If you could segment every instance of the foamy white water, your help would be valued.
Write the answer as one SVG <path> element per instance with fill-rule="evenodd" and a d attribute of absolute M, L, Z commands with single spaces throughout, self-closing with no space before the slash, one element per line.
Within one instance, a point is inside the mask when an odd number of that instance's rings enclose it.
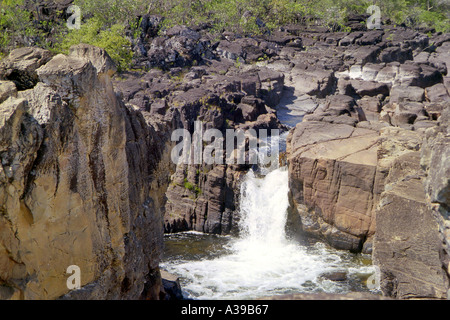
<path fill-rule="evenodd" d="M 262 178 L 258 178 L 251 170 L 246 176 L 241 188 L 241 201 L 240 205 L 241 215 L 240 225 L 241 233 L 240 237 L 230 242 L 227 246 L 229 253 L 216 258 L 193 261 L 176 260 L 163 263 L 163 268 L 181 277 L 183 289 L 187 297 L 199 299 L 250 299 L 277 294 L 318 291 L 333 292 L 344 292 L 349 290 L 344 284 L 322 279 L 319 275 L 328 272 L 347 270 L 348 274 L 368 273 L 374 272 L 371 267 L 354 264 L 348 261 L 348 253 L 331 250 L 321 243 L 311 247 L 302 246 L 286 238 L 285 229 L 288 205 L 288 172 L 284 167 L 271 172 Z"/>

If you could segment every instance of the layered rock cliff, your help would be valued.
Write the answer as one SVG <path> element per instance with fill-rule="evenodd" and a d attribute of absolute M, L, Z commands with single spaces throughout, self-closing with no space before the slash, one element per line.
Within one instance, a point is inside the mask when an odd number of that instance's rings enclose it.
<path fill-rule="evenodd" d="M 449 255 L 448 239 L 445 235 L 445 209 L 432 204 L 430 194 L 425 187 L 425 182 L 434 174 L 434 170 L 448 170 L 448 165 L 443 163 L 432 168 L 427 173 L 421 166 L 421 153 L 429 152 L 428 148 L 445 152 L 443 146 L 438 144 L 424 145 L 424 134 L 399 128 L 390 128 L 381 133 L 381 141 L 379 149 L 379 166 L 388 172 L 385 182 L 385 186 L 376 209 L 376 233 L 373 241 L 374 245 L 373 256 L 375 265 L 379 266 L 380 276 L 380 286 L 383 293 L 388 296 L 404 299 L 412 298 L 419 299 L 425 299 L 434 298 L 445 299 L 449 288 L 448 267 Z M 437 184 L 434 180 L 433 187 L 445 193 L 445 186 Z M 443 115 L 440 124 L 447 127 L 447 121 Z M 427 129 L 428 136 L 436 129 Z M 448 173 L 439 178 L 448 180 Z M 439 211 L 443 213 L 441 217 Z"/>
<path fill-rule="evenodd" d="M 370 250 L 371 243 L 375 230 L 375 224 L 373 212 L 382 190 L 384 176 L 377 168 L 377 144 L 379 137 L 378 132 L 363 128 L 357 128 L 344 124 L 329 124 L 321 122 L 303 122 L 296 127 L 291 139 L 292 159 L 289 166 L 290 178 L 290 188 L 295 207 L 301 217 L 303 230 L 314 236 L 323 237 L 336 248 L 350 250 L 357 252 Z"/>
<path fill-rule="evenodd" d="M 315 109 L 308 110 L 304 119 L 291 133 L 288 143 L 291 202 L 290 214 L 307 234 L 324 240 L 336 248 L 373 253 L 375 265 L 379 268 L 380 287 L 384 295 L 403 299 L 414 298 L 446 298 L 449 290 L 448 203 L 448 115 L 450 103 L 447 69 L 450 64 L 448 57 L 449 35 L 438 35 L 431 43 L 422 34 L 385 29 L 367 33 L 325 36 L 319 42 L 328 50 L 323 53 L 312 47 L 310 52 L 295 53 L 299 61 L 312 61 L 313 56 L 319 60 L 311 66 L 296 66 L 288 72 L 295 93 L 311 97 L 317 101 Z M 314 88 L 306 85 L 297 68 L 304 68 L 314 76 Z M 330 74 L 324 78 L 324 73 L 308 71 L 315 68 L 328 69 Z M 333 80 L 336 85 L 325 85 Z"/>
<path fill-rule="evenodd" d="M 160 279 L 158 266 L 162 244 L 162 209 L 164 205 L 164 190 L 167 186 L 170 162 L 165 157 L 169 135 L 146 115 L 124 104 L 115 94 L 109 75 L 111 62 L 104 50 L 81 45 L 68 56 L 59 55 L 43 60 L 50 53 L 36 49 L 17 49 L 1 63 L 3 70 L 15 70 L 4 75 L 10 82 L 2 82 L 2 88 L 15 86 L 18 90 L 1 104 L 1 196 L 0 286 L 2 298 L 42 299 L 69 298 L 119 299 L 158 298 Z M 70 265 L 79 266 L 81 273 L 81 289 L 69 292 L 66 281 L 69 276 L 66 271 Z"/>
<path fill-rule="evenodd" d="M 182 26 L 176 26 L 163 32 L 163 36 L 154 38 L 149 45 L 149 49 L 139 62 L 144 66 L 157 66 L 166 70 L 152 69 L 146 74 L 126 74 L 115 80 L 116 90 L 122 94 L 124 100 L 143 111 L 147 111 L 155 118 L 165 122 L 172 130 L 185 129 L 192 137 L 195 132 L 195 121 L 201 122 L 202 133 L 209 129 L 217 129 L 226 137 L 226 130 L 269 129 L 286 129 L 278 120 L 274 109 L 281 97 L 284 85 L 284 74 L 275 70 L 255 64 L 245 64 L 244 56 L 250 61 L 247 49 L 254 53 L 253 61 L 269 52 L 258 41 L 249 39 L 238 39 L 232 43 L 226 40 L 212 44 L 210 35 L 205 29 L 201 32 Z M 166 194 L 167 200 L 164 222 L 164 230 L 169 233 L 190 230 L 218 234 L 227 234 L 237 231 L 236 224 L 239 218 L 237 205 L 241 178 L 250 167 L 248 164 L 227 164 L 224 157 L 223 164 L 207 164 L 203 162 L 196 164 L 179 164 L 171 178 L 170 184 Z M 243 58 L 239 64 L 235 61 L 237 57 Z M 197 66 L 191 66 L 195 60 Z"/>

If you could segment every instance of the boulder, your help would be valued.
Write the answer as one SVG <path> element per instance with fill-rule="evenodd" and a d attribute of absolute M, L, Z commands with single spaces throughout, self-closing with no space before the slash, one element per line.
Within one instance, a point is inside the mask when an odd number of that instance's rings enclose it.
<path fill-rule="evenodd" d="M 372 31 L 368 31 L 364 33 L 364 35 L 357 39 L 356 38 L 355 44 L 363 46 L 374 45 L 382 41 L 382 36 L 383 38 L 384 31 L 379 30 L 376 30 Z"/>
<path fill-rule="evenodd" d="M 391 89 L 390 96 L 390 100 L 388 100 L 392 103 L 411 102 L 420 102 L 424 101 L 425 95 L 425 90 L 419 87 L 409 86 L 395 86 Z"/>
<path fill-rule="evenodd" d="M 413 60 L 413 52 L 410 48 L 392 47 L 388 47 L 382 51 L 381 52 L 379 58 L 380 61 L 385 63 L 396 62 L 403 63 L 408 60 Z"/>
<path fill-rule="evenodd" d="M 378 62 L 378 57 L 382 49 L 378 46 L 349 46 L 345 52 L 345 56 L 348 61 L 349 65 L 358 65 L 362 66 L 368 63 L 374 63 Z M 355 40 L 358 41 L 359 39 Z"/>
<path fill-rule="evenodd" d="M 165 33 L 161 36 L 153 38 L 147 52 L 147 56 L 150 67 L 159 67 L 165 69 L 169 69 L 175 67 L 182 67 L 191 66 L 204 60 L 202 59 L 212 57 L 211 41 L 209 39 L 201 37 L 200 33 L 184 26 L 176 26 L 165 31 Z"/>
<path fill-rule="evenodd" d="M 156 100 L 151 104 L 150 108 L 150 112 L 151 114 L 155 114 L 164 115 L 167 110 L 168 107 L 167 102 L 165 99 L 158 99 L 160 100 Z"/>
<path fill-rule="evenodd" d="M 59 54 L 54 57 L 45 65 L 36 70 L 39 80 L 50 86 L 60 94 L 63 99 L 71 100 L 81 96 L 92 90 L 92 87 L 96 85 L 97 79 L 97 71 L 89 60 L 84 59 L 73 56 L 68 56 L 61 54 Z"/>
<path fill-rule="evenodd" d="M 379 71 L 376 77 L 375 81 L 390 84 L 394 84 L 395 81 L 399 72 L 399 68 L 400 64 L 395 62 L 394 63 L 390 63 L 385 66 L 387 67 L 385 67 Z"/>
<path fill-rule="evenodd" d="M 216 50 L 219 56 L 229 59 L 238 63 L 244 63 L 255 62 L 264 57 L 265 52 L 259 45 L 258 41 L 250 38 L 240 38 L 233 41 L 223 40 L 219 43 Z"/>
<path fill-rule="evenodd" d="M 379 115 L 382 109 L 382 105 L 380 99 L 377 97 L 367 97 L 367 96 L 357 101 L 358 105 L 358 106 L 363 114 L 360 118 L 361 121 L 367 120 L 372 121 L 378 121 L 379 117 Z"/>
<path fill-rule="evenodd" d="M 313 121 L 298 124 L 288 142 L 289 180 L 293 209 L 300 216 L 304 232 L 316 237 L 324 239 L 334 247 L 358 252 L 362 250 L 366 252 L 370 251 L 372 237 L 375 231 L 374 212 L 382 186 L 383 176 L 377 171 L 377 144 L 379 136 L 378 132 L 342 124 L 334 124 Z"/>
<path fill-rule="evenodd" d="M 431 120 L 438 120 L 442 113 L 446 108 L 446 104 L 445 102 L 443 103 L 426 103 L 425 106 L 425 110 L 426 112 L 429 116 Z"/>
<path fill-rule="evenodd" d="M 161 270 L 162 286 L 163 290 L 161 294 L 163 295 L 162 301 L 163 300 L 182 300 L 183 296 L 181 287 L 179 279 L 176 275 L 170 273 L 164 270 Z"/>
<path fill-rule="evenodd" d="M 5 59 L 3 59 L 0 64 L 0 79 L 9 80 L 14 82 L 18 91 L 33 88 L 39 80 L 36 71 L 37 69 L 46 63 L 51 59 L 52 55 L 50 51 L 38 48 L 24 47 L 13 50 Z"/>
<path fill-rule="evenodd" d="M 405 125 L 414 124 L 416 120 L 420 119 L 423 120 L 428 120 L 428 117 L 422 103 L 414 102 L 402 102 L 398 103 L 394 103 L 391 107 L 395 108 L 390 115 L 391 120 L 391 124 L 395 126 L 401 126 Z M 392 105 L 388 105 L 383 109 L 385 110 Z"/>
<path fill-rule="evenodd" d="M 402 86 L 415 86 L 425 88 L 441 82 L 442 82 L 442 75 L 439 70 L 427 64 L 416 64 L 412 62 L 408 62 L 400 65 L 399 71 L 397 75 L 396 82 Z"/>
<path fill-rule="evenodd" d="M 85 59 L 91 62 L 94 67 L 97 71 L 97 74 L 106 74 L 111 77 L 117 70 L 115 64 L 111 58 L 105 50 L 101 48 L 90 45 L 84 44 L 73 45 L 69 50 L 69 55 L 72 56 Z"/>
<path fill-rule="evenodd" d="M 258 74 L 261 85 L 260 97 L 263 99 L 268 106 L 273 108 L 279 104 L 283 92 L 284 86 L 284 81 L 285 77 L 283 73 L 273 70 L 266 68 L 260 68 Z"/>
<path fill-rule="evenodd" d="M 368 63 L 363 66 L 361 75 L 363 80 L 368 81 L 375 81 L 378 74 L 385 66 L 387 64 L 383 63 L 376 64 L 372 63 Z"/>
<path fill-rule="evenodd" d="M 429 44 L 429 39 L 427 35 L 423 34 L 411 29 L 407 29 L 400 27 L 396 27 L 392 28 L 391 25 L 386 31 L 383 37 L 383 42 L 387 43 L 391 46 L 395 46 L 405 48 L 410 48 L 413 50 L 426 48 Z"/>
<path fill-rule="evenodd" d="M 446 87 L 441 83 L 436 84 L 436 85 L 426 88 L 425 95 L 427 99 L 428 100 L 433 103 L 438 103 L 442 102 L 442 103 L 446 102 L 449 103 L 450 101 L 450 96 L 448 92 Z"/>
<path fill-rule="evenodd" d="M 319 277 L 327 280 L 339 282 L 344 281 L 346 281 L 348 277 L 346 271 L 336 271 L 334 272 L 330 272 L 319 275 L 321 276 Z"/>
<path fill-rule="evenodd" d="M 359 31 L 354 31 L 356 32 L 352 32 L 340 40 L 339 45 L 342 46 L 348 46 L 354 44 L 357 39 L 363 36 L 364 33 Z"/>
<path fill-rule="evenodd" d="M 0 103 L 1 103 L 10 97 L 16 97 L 17 95 L 17 89 L 15 84 L 11 81 L 4 81 L 0 80 Z"/>
<path fill-rule="evenodd" d="M 242 114 L 242 121 L 255 121 L 257 118 L 261 113 L 260 112 L 255 106 L 243 103 L 239 103 L 241 104 L 238 104 L 237 108 Z"/>
<path fill-rule="evenodd" d="M 337 115 L 345 114 L 350 115 L 354 113 L 355 112 L 354 107 L 356 103 L 355 102 L 354 98 L 351 97 L 347 95 L 336 95 L 332 96 L 328 96 L 327 98 L 327 102 L 325 107 L 325 111 L 333 112 Z"/>
<path fill-rule="evenodd" d="M 450 67 L 450 41 L 446 40 L 448 41 L 444 42 L 440 45 L 439 44 L 440 41 L 437 41 L 436 46 L 438 46 L 435 51 L 436 52 L 431 53 L 431 54 L 428 61 L 434 66 L 439 69 L 442 74 L 447 74 L 448 70 Z"/>
<path fill-rule="evenodd" d="M 376 96 L 381 95 L 385 97 L 389 95 L 390 87 L 386 84 L 373 81 L 372 81 L 351 80 L 350 82 L 352 87 L 353 87 L 355 93 L 361 97 L 367 96 L 371 97 L 375 97 Z"/>
<path fill-rule="evenodd" d="M 305 94 L 313 96 L 316 96 L 320 98 L 324 98 L 332 92 L 334 83 L 335 81 L 334 72 L 326 70 L 319 69 L 313 70 L 305 70 L 295 67 L 292 71 L 290 78 L 289 86 L 293 86 L 299 94 Z"/>

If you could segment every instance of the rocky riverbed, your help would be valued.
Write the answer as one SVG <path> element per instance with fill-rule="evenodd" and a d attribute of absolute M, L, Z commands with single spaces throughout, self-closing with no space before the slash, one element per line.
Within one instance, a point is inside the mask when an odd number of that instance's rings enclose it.
<path fill-rule="evenodd" d="M 224 235 L 235 232 L 240 217 L 239 202 L 240 182 L 251 166 L 224 164 L 174 165 L 170 158 L 172 130 L 181 128 L 194 132 L 194 121 L 202 121 L 204 129 L 279 129 L 288 133 L 287 154 L 290 206 L 288 210 L 290 226 L 294 231 L 325 242 L 338 249 L 371 254 L 380 271 L 381 290 L 385 296 L 402 299 L 415 298 L 444 299 L 448 297 L 450 250 L 449 200 L 450 90 L 450 34 L 427 35 L 418 31 L 387 25 L 382 30 L 342 32 L 333 33 L 299 26 L 287 27 L 264 36 L 249 38 L 225 32 L 218 40 L 204 28 L 191 29 L 180 25 L 156 34 L 157 18 L 148 16 L 136 47 L 135 70 L 118 74 L 106 51 L 85 44 L 72 47 L 68 55 L 53 55 L 48 51 L 36 48 L 17 48 L 0 62 L 0 152 L 2 164 L 0 171 L 0 297 L 10 299 L 131 299 L 164 297 L 159 267 L 163 244 L 163 234 L 189 230 Z M 77 264 L 82 271 L 82 288 L 68 291 L 66 268 Z M 292 122 L 284 124 L 278 119 L 284 115 L 294 116 Z"/>

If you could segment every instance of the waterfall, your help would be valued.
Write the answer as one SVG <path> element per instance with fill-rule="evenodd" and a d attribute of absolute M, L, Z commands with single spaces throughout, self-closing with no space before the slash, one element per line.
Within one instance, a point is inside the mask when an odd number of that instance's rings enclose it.
<path fill-rule="evenodd" d="M 285 230 L 287 211 L 289 205 L 288 194 L 288 171 L 284 168 L 273 170 L 263 178 L 258 178 L 252 170 L 247 174 L 241 188 L 241 201 L 240 205 L 241 217 L 240 221 L 241 237 L 241 243 L 259 245 L 267 250 L 267 246 L 279 247 L 286 245 Z"/>
<path fill-rule="evenodd" d="M 216 245 L 212 250 L 221 251 L 220 255 L 207 253 L 201 258 L 196 254 L 184 254 L 182 259 L 177 257 L 161 264 L 161 267 L 180 276 L 185 295 L 190 298 L 201 299 L 251 299 L 273 295 L 303 292 L 346 292 L 354 290 L 354 282 L 338 283 L 321 278 L 322 273 L 346 270 L 349 275 L 372 274 L 372 268 L 352 261 L 351 253 L 333 250 L 320 243 L 306 247 L 286 238 L 285 229 L 289 202 L 288 169 L 273 166 L 269 168 L 257 168 L 257 172 L 250 170 L 246 175 L 241 185 L 240 204 L 240 218 L 239 222 L 240 234 L 238 238 L 228 238 L 224 249 L 221 242 L 219 250 Z M 280 142 L 280 149 L 284 148 L 285 141 L 287 134 L 283 134 L 278 141 L 271 141 L 270 144 Z M 197 240 L 187 245 L 183 243 L 185 247 L 198 246 Z M 187 237 L 195 236 L 202 237 L 206 236 L 190 232 Z"/>
<path fill-rule="evenodd" d="M 247 173 L 241 187 L 241 197 L 240 201 L 241 218 L 239 223 L 240 236 L 229 241 L 226 246 L 226 252 L 218 257 L 208 257 L 200 259 L 170 261 L 161 265 L 164 269 L 181 276 L 186 297 L 198 299 L 250 299 L 278 294 L 321 291 L 330 292 L 348 292 L 348 284 L 337 283 L 321 279 L 320 275 L 325 272 L 332 272 L 345 268 L 351 273 L 365 272 L 370 274 L 370 268 L 350 263 L 350 253 L 333 251 L 322 244 L 306 247 L 287 239 L 285 232 L 288 204 L 288 173 L 286 168 L 279 168 L 262 177 L 251 171 Z"/>

